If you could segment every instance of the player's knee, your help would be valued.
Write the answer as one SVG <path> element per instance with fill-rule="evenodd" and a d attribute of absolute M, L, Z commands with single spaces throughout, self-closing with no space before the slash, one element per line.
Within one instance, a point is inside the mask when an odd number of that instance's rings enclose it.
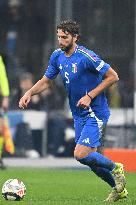
<path fill-rule="evenodd" d="M 74 156 L 79 162 L 79 159 L 86 158 L 84 157 L 88 156 L 88 154 L 92 153 L 90 152 L 94 152 L 98 149 L 97 148 L 85 147 L 81 146 L 83 147 L 79 146 L 76 146 L 75 150 L 74 151 Z"/>
<path fill-rule="evenodd" d="M 82 150 L 75 149 L 74 153 L 74 157 L 78 160 L 85 157 L 86 156 L 86 152 L 85 152 Z"/>
<path fill-rule="evenodd" d="M 74 158 L 75 156 L 76 160 L 80 161 L 79 160 L 87 156 L 88 154 L 89 153 L 85 151 L 87 150 L 81 149 L 75 149 L 74 154 Z"/>

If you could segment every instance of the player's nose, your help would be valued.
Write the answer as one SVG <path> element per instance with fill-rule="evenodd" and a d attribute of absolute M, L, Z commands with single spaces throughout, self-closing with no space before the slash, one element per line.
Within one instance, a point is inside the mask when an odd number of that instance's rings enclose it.
<path fill-rule="evenodd" d="M 59 45 L 63 46 L 63 40 L 59 39 Z"/>

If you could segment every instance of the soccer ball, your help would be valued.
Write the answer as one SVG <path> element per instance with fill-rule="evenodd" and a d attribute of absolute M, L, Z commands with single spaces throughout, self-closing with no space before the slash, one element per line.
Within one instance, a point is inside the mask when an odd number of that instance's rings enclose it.
<path fill-rule="evenodd" d="M 26 188 L 24 184 L 21 180 L 17 179 L 11 179 L 7 180 L 3 185 L 2 190 L 2 195 L 5 200 L 18 201 L 22 200 L 23 198 L 26 194 Z"/>

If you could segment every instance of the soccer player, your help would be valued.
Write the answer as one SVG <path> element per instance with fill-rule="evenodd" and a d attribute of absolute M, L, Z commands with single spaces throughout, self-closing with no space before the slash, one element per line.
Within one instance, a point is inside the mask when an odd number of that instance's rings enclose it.
<path fill-rule="evenodd" d="M 110 114 L 106 98 L 104 94 L 104 90 L 111 85 L 119 80 L 117 73 L 112 69 L 110 65 L 106 63 L 97 55 L 92 51 L 84 47 L 77 44 L 79 37 L 79 25 L 75 22 L 67 20 L 60 23 L 57 27 L 57 33 L 59 45 L 60 49 L 55 50 L 52 54 L 50 58 L 49 64 L 44 76 L 29 90 L 26 92 L 19 102 L 19 108 L 26 108 L 31 99 L 33 95 L 37 94 L 48 88 L 50 81 L 56 77 L 59 73 L 61 75 L 65 88 L 69 98 L 69 102 L 72 113 L 74 120 L 75 134 L 75 138 L 76 146 L 74 152 L 74 157 L 81 163 L 90 167 L 93 172 L 99 177 L 109 184 L 112 188 L 112 190 L 106 201 L 111 202 L 121 199 L 126 197 L 128 193 L 125 187 L 125 179 L 123 167 L 122 163 L 115 163 L 107 158 L 101 154 L 97 152 L 97 148 L 101 146 L 101 142 L 102 130 L 106 124 L 110 115 Z"/>
<path fill-rule="evenodd" d="M 2 112 L 0 112 L 0 168 L 2 169 L 6 168 L 5 167 L 3 163 L 2 156 L 4 141 L 4 135 L 3 131 L 4 123 L 3 111 L 7 111 L 9 104 L 9 85 L 6 72 L 4 63 L 1 54 L 0 56 L 0 98 L 1 96 L 0 101 L 2 102 L 0 102 L 2 110 Z"/>

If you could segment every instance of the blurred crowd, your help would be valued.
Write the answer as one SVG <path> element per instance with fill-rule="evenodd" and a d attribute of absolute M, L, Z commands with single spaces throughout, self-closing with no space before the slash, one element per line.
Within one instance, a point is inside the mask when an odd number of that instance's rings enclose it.
<path fill-rule="evenodd" d="M 3 1 L 0 6 L 0 11 L 1 15 L 0 22 L 0 52 L 4 54 L 6 59 L 7 69 L 8 74 L 13 86 L 15 84 L 14 80 L 16 76 L 20 76 L 22 72 L 28 71 L 34 74 L 37 74 L 37 78 L 41 75 L 43 71 L 41 68 L 43 65 L 43 58 L 44 52 L 50 53 L 49 52 L 49 45 L 48 48 L 46 46 L 50 40 L 48 19 L 46 17 L 46 6 L 42 4 L 42 0 L 40 3 L 33 3 L 33 1 L 10 0 L 8 1 Z M 12 75 L 14 71 L 14 76 Z"/>

